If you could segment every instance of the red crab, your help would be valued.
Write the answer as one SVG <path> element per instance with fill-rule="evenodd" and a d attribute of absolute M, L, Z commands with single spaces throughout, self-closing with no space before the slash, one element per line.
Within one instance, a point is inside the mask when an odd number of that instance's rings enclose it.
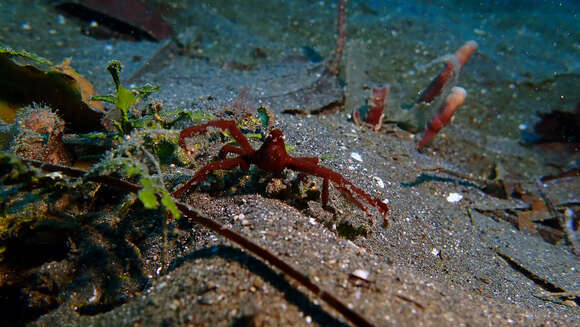
<path fill-rule="evenodd" d="M 214 120 L 205 124 L 189 127 L 180 132 L 179 145 L 188 152 L 184 139 L 205 133 L 209 126 L 229 131 L 234 139 L 239 143 L 240 147 L 227 144 L 220 149 L 218 156 L 219 161 L 212 162 L 199 169 L 190 180 L 173 192 L 173 196 L 179 197 L 189 189 L 193 189 L 206 178 L 208 174 L 215 170 L 220 170 L 238 166 L 247 171 L 250 165 L 254 164 L 264 170 L 275 174 L 280 173 L 286 168 L 323 178 L 322 204 L 326 209 L 329 198 L 329 180 L 333 182 L 334 186 L 347 198 L 356 204 L 369 216 L 369 213 L 360 200 L 356 198 L 355 194 L 361 197 L 371 205 L 378 209 L 383 216 L 385 225 L 389 225 L 387 219 L 388 207 L 385 203 L 371 196 L 347 180 L 339 173 L 318 164 L 319 160 L 317 157 L 290 157 L 285 148 L 284 136 L 281 130 L 274 128 L 258 150 L 253 149 L 244 135 L 232 120 Z M 225 158 L 230 153 L 238 154 L 236 158 Z"/>

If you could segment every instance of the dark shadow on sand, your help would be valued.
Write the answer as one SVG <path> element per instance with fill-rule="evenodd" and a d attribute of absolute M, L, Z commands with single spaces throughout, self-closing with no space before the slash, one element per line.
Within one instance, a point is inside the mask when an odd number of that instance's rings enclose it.
<path fill-rule="evenodd" d="M 295 305 L 306 315 L 310 315 L 313 321 L 323 326 L 349 326 L 322 309 L 320 305 L 314 304 L 305 293 L 301 292 L 287 281 L 283 274 L 272 269 L 267 264 L 239 249 L 234 247 L 224 245 L 220 245 L 203 249 L 193 252 L 175 260 L 170 266 L 169 271 L 172 271 L 189 261 L 197 259 L 206 259 L 218 257 L 231 261 L 235 261 L 260 277 L 266 282 L 285 294 L 286 300 Z"/>

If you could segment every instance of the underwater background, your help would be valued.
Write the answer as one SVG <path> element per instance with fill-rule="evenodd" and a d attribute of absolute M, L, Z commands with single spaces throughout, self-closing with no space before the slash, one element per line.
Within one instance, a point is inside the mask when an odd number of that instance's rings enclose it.
<path fill-rule="evenodd" d="M 258 108 L 267 107 L 275 121 L 269 121 L 283 131 L 292 156 L 324 158 L 321 162 L 390 206 L 390 227 L 373 222 L 337 193 L 331 197 L 337 209 L 332 215 L 319 205 L 321 193 L 309 199 L 305 194 L 316 193 L 317 185 L 286 197 L 269 191 L 274 182 L 264 182 L 257 168 L 248 177 L 224 177 L 218 173 L 186 202 L 209 216 L 266 246 L 346 302 L 376 325 L 579 325 L 578 292 L 580 291 L 580 1 L 77 0 L 78 1 L 0 0 L 0 144 L 4 153 L 88 170 L 121 153 L 145 146 L 160 160 L 159 173 L 148 167 L 150 175 L 162 181 L 156 192 L 169 191 L 202 166 L 201 158 L 187 159 L 187 151 L 180 151 L 175 133 L 189 126 L 217 118 L 241 121 L 251 116 L 246 135 L 263 133 Z M 130 202 L 120 191 L 81 190 L 71 184 L 46 192 L 51 197 L 25 197 L 28 187 L 17 188 L 0 178 L 3 223 L 0 223 L 0 325 L 118 325 L 197 326 L 198 325 L 346 325 L 354 322 L 233 243 L 194 224 L 183 227 L 173 221 L 168 242 L 167 226 L 160 211 L 145 210 L 135 198 Z M 441 117 L 447 97 L 455 87 L 462 87 L 468 95 L 429 144 L 416 145 Z M 28 114 L 43 108 L 61 118 L 38 115 L 51 129 L 27 135 Z M 96 194 L 92 203 L 64 201 L 51 192 Z M 420 101 L 449 65 L 451 78 L 439 84 L 439 94 L 431 101 Z M 119 88 L 136 96 L 127 107 L 134 120 L 123 120 Z M 359 122 L 382 100 L 379 125 Z M 478 47 L 461 63 L 456 52 L 470 40 Z M 71 227 L 61 225 L 63 217 L 85 217 Z M 194 145 L 216 150 L 215 137 Z M 387 87 L 387 96 L 375 101 L 372 91 Z M 110 133 L 99 145 L 89 133 Z M 371 272 L 370 282 L 352 272 Z M 340 50 L 341 3 L 344 49 Z M 128 157 L 148 161 L 143 151 Z M 33 260 L 19 259 L 40 250 Z M 29 219 L 31 211 L 48 215 Z M 156 132 L 136 141 L 141 133 Z M 58 223 L 45 224 L 47 216 Z"/>

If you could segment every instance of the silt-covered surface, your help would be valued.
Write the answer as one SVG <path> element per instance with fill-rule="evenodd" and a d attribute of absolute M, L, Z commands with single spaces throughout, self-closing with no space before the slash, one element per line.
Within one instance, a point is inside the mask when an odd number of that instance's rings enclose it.
<path fill-rule="evenodd" d="M 225 107 L 266 105 L 275 113 L 277 127 L 285 133 L 286 143 L 295 147 L 290 155 L 328 157 L 321 162 L 373 196 L 385 200 L 390 208 L 388 228 L 373 208 L 374 220 L 331 188 L 330 203 L 336 215 L 323 210 L 318 200 L 299 208 L 255 190 L 228 191 L 217 197 L 201 191 L 185 199 L 189 205 L 267 248 L 378 326 L 537 325 L 572 326 L 580 323 L 577 301 L 552 300 L 547 291 L 580 291 L 579 261 L 569 242 L 549 243 L 539 236 L 521 232 L 516 225 L 497 215 L 498 211 L 513 213 L 530 205 L 520 199 L 500 199 L 483 191 L 480 183 L 426 169 L 439 168 L 486 177 L 500 166 L 502 179 L 518 182 L 527 192 L 549 200 L 557 211 L 580 210 L 579 177 L 569 177 L 541 183 L 538 178 L 578 167 L 578 152 L 554 147 L 523 146 L 519 134 L 521 129 L 531 128 L 538 119 L 536 112 L 556 109 L 571 112 L 578 101 L 579 72 L 577 7 L 561 8 L 549 2 L 511 8 L 494 5 L 458 7 L 459 1 L 436 5 L 429 1 L 404 2 L 348 1 L 348 41 L 357 40 L 365 49 L 346 51 L 338 78 L 325 72 L 325 62 L 318 62 L 305 47 L 329 59 L 335 43 L 335 2 L 281 1 L 275 5 L 258 1 L 193 1 L 147 2 L 162 11 L 174 28 L 180 47 L 169 41 L 159 43 L 113 39 L 99 40 L 79 34 L 78 26 L 69 19 L 59 24 L 59 13 L 37 1 L 7 1 L 2 11 L 15 13 L 4 19 L 0 41 L 16 48 L 24 48 L 58 62 L 67 57 L 104 94 L 113 88 L 104 66 L 111 59 L 120 59 L 124 66 L 123 77 L 136 84 L 147 82 L 159 84 L 162 90 L 153 96 L 168 110 L 182 108 L 216 114 Z M 78 312 L 79 303 L 99 302 L 104 291 L 88 279 L 62 292 L 61 304 L 30 324 L 40 326 L 117 326 L 348 325 L 344 318 L 311 293 L 235 244 L 194 225 L 176 232 L 171 242 L 164 244 L 162 233 L 154 229 L 140 239 L 143 283 L 127 292 L 127 297 L 98 314 Z M 389 110 L 394 120 L 410 117 L 404 108 L 441 68 L 428 63 L 451 52 L 472 38 L 480 47 L 461 73 L 458 83 L 470 94 L 453 121 L 422 153 L 416 150 L 416 136 L 389 123 L 378 133 L 353 124 L 342 104 L 348 65 L 363 65 L 362 84 L 391 83 Z M 345 221 L 357 228 L 363 226 L 368 233 L 350 240 L 339 236 L 338 227 Z M 557 16 L 560 28 L 550 29 L 544 11 Z M 370 273 L 366 281 L 348 277 L 359 268 Z M 307 113 L 327 107 L 326 114 L 287 114 L 283 111 Z M 368 89 L 347 91 L 363 99 Z M 447 200 L 451 192 L 463 196 L 457 203 Z M 163 246 L 169 247 L 167 265 L 163 261 Z M 257 178 L 263 175 L 256 167 L 248 173 Z M 257 48 L 267 56 L 255 56 Z"/>

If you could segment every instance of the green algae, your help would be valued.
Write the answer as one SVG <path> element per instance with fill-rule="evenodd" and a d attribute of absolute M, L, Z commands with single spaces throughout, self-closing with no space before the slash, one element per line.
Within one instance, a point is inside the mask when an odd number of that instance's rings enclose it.
<path fill-rule="evenodd" d="M 135 127 L 136 129 L 135 120 L 131 119 L 129 110 L 135 106 L 140 100 L 147 98 L 150 94 L 159 90 L 159 86 L 153 86 L 148 84 L 137 88 L 128 89 L 123 86 L 120 81 L 120 75 L 122 68 L 121 63 L 117 60 L 113 60 L 108 63 L 106 68 L 109 72 L 113 80 L 116 90 L 115 94 L 100 96 L 96 96 L 92 97 L 92 100 L 102 101 L 113 104 L 120 113 L 120 121 L 114 121 L 113 123 L 117 128 L 121 134 L 129 134 Z"/>

